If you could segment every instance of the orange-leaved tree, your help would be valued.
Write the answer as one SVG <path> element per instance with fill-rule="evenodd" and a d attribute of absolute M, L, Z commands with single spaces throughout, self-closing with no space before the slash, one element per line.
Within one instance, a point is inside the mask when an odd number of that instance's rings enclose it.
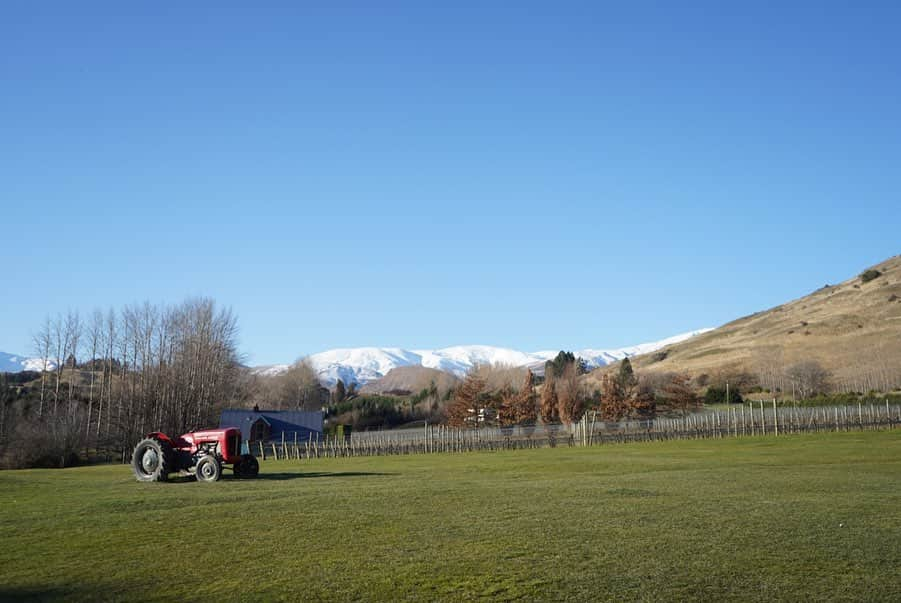
<path fill-rule="evenodd" d="M 673 374 L 663 388 L 663 396 L 671 409 L 679 411 L 684 416 L 688 409 L 698 406 L 699 402 L 699 397 L 690 384 L 690 377 L 685 374 Z"/>
<path fill-rule="evenodd" d="M 546 424 L 551 424 L 559 422 L 559 409 L 553 373 L 546 372 L 545 380 L 540 397 L 540 414 L 542 421 Z"/>
<path fill-rule="evenodd" d="M 478 426 L 479 417 L 483 416 L 484 410 L 491 405 L 491 395 L 484 380 L 473 370 L 467 374 L 462 384 L 455 390 L 452 403 L 448 406 L 448 424 L 454 426 Z"/>
<path fill-rule="evenodd" d="M 519 390 L 514 390 L 510 387 L 505 387 L 500 394 L 501 401 L 498 412 L 498 419 L 501 425 L 505 426 L 516 425 L 532 425 L 536 423 L 538 414 L 536 410 L 535 397 L 533 392 L 534 382 L 534 377 L 531 371 L 527 369 L 524 381 Z"/>
<path fill-rule="evenodd" d="M 585 401 L 579 376 L 579 369 L 575 362 L 566 365 L 559 376 L 554 378 L 554 383 L 557 399 L 558 413 L 562 422 L 569 424 L 580 420 L 584 411 Z"/>
<path fill-rule="evenodd" d="M 618 379 L 606 374 L 602 376 L 601 387 L 600 411 L 604 421 L 617 422 L 628 416 L 630 408 L 626 398 L 625 393 Z"/>

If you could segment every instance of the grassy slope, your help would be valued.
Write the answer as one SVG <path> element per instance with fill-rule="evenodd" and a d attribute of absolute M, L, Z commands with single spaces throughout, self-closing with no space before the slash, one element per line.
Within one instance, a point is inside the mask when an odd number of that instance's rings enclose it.
<path fill-rule="evenodd" d="M 606 446 L 592 449 L 550 449 L 518 452 L 262 463 L 266 478 L 251 482 L 137 484 L 123 466 L 0 472 L 0 598 L 21 597 L 187 600 L 216 599 L 457 600 L 476 597 L 505 599 L 800 600 L 901 600 L 901 431 Z"/>
<path fill-rule="evenodd" d="M 778 307 L 733 321 L 715 330 L 667 348 L 668 356 L 664 361 L 654 362 L 654 353 L 633 359 L 633 366 L 642 371 L 680 371 L 698 375 L 702 373 L 714 374 L 723 370 L 737 370 L 754 371 L 757 363 L 783 353 L 785 366 L 804 359 L 817 359 L 837 377 L 851 377 L 865 370 L 882 366 L 897 367 L 901 362 L 901 256 L 895 256 L 875 266 L 883 275 L 863 285 L 857 276 Z M 592 378 L 599 381 L 602 369 Z M 892 294 L 900 298 L 890 302 Z"/>

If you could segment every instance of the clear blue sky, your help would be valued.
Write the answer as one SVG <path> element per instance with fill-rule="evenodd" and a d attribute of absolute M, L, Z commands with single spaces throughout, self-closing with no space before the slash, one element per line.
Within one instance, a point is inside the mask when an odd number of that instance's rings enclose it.
<path fill-rule="evenodd" d="M 242 350 L 253 364 L 282 362 L 331 347 L 371 345 L 415 348 L 480 343 L 530 350 L 626 345 L 725 322 L 850 276 L 901 250 L 901 13 L 898 3 L 765 3 L 435 2 L 2 2 L 0 18 L 0 226 L 5 260 L 0 312 L 0 351 L 28 353 L 31 335 L 47 314 L 208 294 L 239 317 Z"/>

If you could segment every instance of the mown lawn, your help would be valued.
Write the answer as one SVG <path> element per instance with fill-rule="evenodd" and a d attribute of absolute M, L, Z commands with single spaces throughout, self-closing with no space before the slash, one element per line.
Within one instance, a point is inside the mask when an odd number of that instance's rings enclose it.
<path fill-rule="evenodd" d="M 488 453 L 262 463 L 263 479 L 248 482 L 137 484 L 126 466 L 0 472 L 0 599 L 145 600 L 462 600 L 484 598 L 503 600 L 818 600 L 901 601 L 901 431 L 619 445 Z"/>

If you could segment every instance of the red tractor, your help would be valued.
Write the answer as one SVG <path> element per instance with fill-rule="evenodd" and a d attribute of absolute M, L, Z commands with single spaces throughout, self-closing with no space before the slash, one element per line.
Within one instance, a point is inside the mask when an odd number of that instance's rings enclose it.
<path fill-rule="evenodd" d="M 185 471 L 196 476 L 197 481 L 206 482 L 218 481 L 221 477 L 223 465 L 231 464 L 236 478 L 255 478 L 259 473 L 259 464 L 255 457 L 249 454 L 241 454 L 241 432 L 237 427 L 199 431 L 188 433 L 176 438 L 171 438 L 160 432 L 149 433 L 134 449 L 132 460 L 132 467 L 137 480 L 143 482 L 166 481 L 170 473 Z"/>

